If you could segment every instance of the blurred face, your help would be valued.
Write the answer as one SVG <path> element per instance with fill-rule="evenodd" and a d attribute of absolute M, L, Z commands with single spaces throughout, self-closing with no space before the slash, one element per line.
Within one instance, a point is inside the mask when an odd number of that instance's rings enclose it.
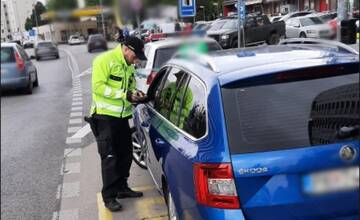
<path fill-rule="evenodd" d="M 123 54 L 127 63 L 130 64 L 139 64 L 140 62 L 140 61 L 137 57 L 134 51 L 127 47 L 128 46 L 123 46 L 122 51 L 123 49 Z"/>

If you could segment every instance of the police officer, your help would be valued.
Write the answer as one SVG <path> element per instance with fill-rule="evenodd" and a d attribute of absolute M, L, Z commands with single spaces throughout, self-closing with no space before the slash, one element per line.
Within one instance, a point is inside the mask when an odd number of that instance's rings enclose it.
<path fill-rule="evenodd" d="M 133 191 L 128 187 L 127 180 L 132 161 L 132 144 L 131 133 L 128 121 L 132 116 L 132 103 L 140 103 L 146 100 L 144 93 L 137 91 L 135 87 L 136 84 L 134 76 L 135 69 L 133 65 L 142 60 L 146 60 L 144 53 L 144 45 L 142 41 L 135 37 L 127 37 L 122 44 L 119 45 L 114 49 L 100 55 L 93 61 L 92 86 L 92 97 L 93 101 L 91 111 L 91 120 L 87 120 L 90 124 L 96 139 L 101 160 L 102 178 L 103 182 L 102 195 L 105 206 L 111 211 L 120 211 L 122 207 L 117 199 L 132 197 L 141 197 L 144 193 Z"/>

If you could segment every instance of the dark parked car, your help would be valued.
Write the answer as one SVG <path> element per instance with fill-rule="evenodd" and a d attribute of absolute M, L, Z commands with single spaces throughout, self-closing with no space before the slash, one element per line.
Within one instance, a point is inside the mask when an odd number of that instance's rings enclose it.
<path fill-rule="evenodd" d="M 245 29 L 245 45 L 253 45 L 262 43 L 266 42 L 268 44 L 273 45 L 279 43 L 280 39 L 285 35 L 285 24 L 283 21 L 279 21 L 271 23 L 266 15 L 259 15 L 255 16 L 248 16 L 246 20 Z M 238 46 L 238 20 L 235 16 L 231 18 L 225 18 L 224 20 L 226 21 L 220 29 L 215 31 L 208 30 L 208 36 L 213 38 L 217 40 L 224 49 L 229 48 L 234 48 Z"/>
<path fill-rule="evenodd" d="M 90 35 L 88 39 L 87 48 L 89 53 L 90 53 L 94 50 L 101 49 L 106 50 L 108 49 L 107 42 L 103 35 L 101 34 L 96 34 L 94 35 Z"/>
<path fill-rule="evenodd" d="M 24 49 L 15 43 L 1 43 L 1 90 L 12 89 L 16 89 L 20 88 L 25 90 L 28 94 L 32 94 L 33 87 L 38 87 L 39 85 L 38 77 L 36 68 L 31 61 Z M 33 56 L 30 58 L 34 58 Z"/>
<path fill-rule="evenodd" d="M 60 56 L 59 55 L 59 52 L 57 46 L 53 42 L 49 41 L 41 41 L 43 42 L 38 42 L 35 47 L 35 54 L 36 60 L 39 60 L 44 57 L 55 57 L 57 60 Z"/>

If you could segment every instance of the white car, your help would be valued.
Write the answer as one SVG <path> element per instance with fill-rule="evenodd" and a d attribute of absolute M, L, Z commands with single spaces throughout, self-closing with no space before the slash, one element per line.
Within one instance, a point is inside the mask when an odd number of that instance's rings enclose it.
<path fill-rule="evenodd" d="M 334 38 L 336 34 L 329 24 L 325 23 L 323 20 L 318 17 L 312 16 L 304 16 L 300 17 L 297 17 L 289 19 L 286 22 L 286 38 L 313 38 L 330 39 Z"/>
<path fill-rule="evenodd" d="M 149 43 L 145 44 L 144 52 L 146 57 L 147 57 L 147 61 L 143 62 L 140 68 L 138 68 L 136 74 L 137 88 L 145 93 L 146 93 L 150 84 L 160 69 L 166 62 L 170 60 L 172 56 L 176 53 L 180 46 L 184 45 L 186 41 L 186 43 L 206 42 L 207 46 L 208 44 L 209 51 L 220 50 L 223 48 L 219 45 L 217 41 L 211 38 L 205 38 L 193 37 L 184 42 L 184 39 L 170 38 L 163 40 Z"/>
<path fill-rule="evenodd" d="M 78 35 L 72 35 L 69 37 L 68 44 L 71 45 L 81 44 L 85 43 L 85 42 L 84 38 Z"/>

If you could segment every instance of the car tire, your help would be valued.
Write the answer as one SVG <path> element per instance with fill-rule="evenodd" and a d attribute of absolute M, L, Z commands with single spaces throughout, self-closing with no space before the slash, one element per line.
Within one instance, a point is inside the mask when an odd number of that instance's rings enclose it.
<path fill-rule="evenodd" d="M 176 208 L 174 203 L 173 198 L 168 186 L 167 185 L 166 192 L 166 197 L 168 213 L 168 219 L 171 220 L 178 220 Z"/>
<path fill-rule="evenodd" d="M 36 60 L 39 61 L 41 58 L 38 56 L 36 56 Z"/>
<path fill-rule="evenodd" d="M 276 33 L 272 33 L 274 34 L 271 34 L 267 42 L 268 45 L 275 45 L 279 43 L 280 41 L 280 36 Z"/>
<path fill-rule="evenodd" d="M 34 83 L 33 84 L 34 87 L 39 87 L 38 75 L 36 72 L 36 79 Z"/>
<path fill-rule="evenodd" d="M 134 126 L 131 130 L 132 136 L 133 152 L 132 154 L 133 160 L 139 167 L 143 169 L 147 169 L 146 161 L 147 159 L 147 146 L 146 141 L 143 135 L 137 131 L 135 127 Z"/>
<path fill-rule="evenodd" d="M 89 51 L 87 52 L 92 53 L 92 50 L 90 49 L 87 50 Z"/>
<path fill-rule="evenodd" d="M 301 38 L 307 38 L 306 34 L 303 32 L 301 32 L 299 36 Z"/>
<path fill-rule="evenodd" d="M 32 94 L 33 90 L 33 83 L 31 81 L 31 77 L 29 77 L 29 80 L 27 88 L 25 90 L 26 94 Z"/>

